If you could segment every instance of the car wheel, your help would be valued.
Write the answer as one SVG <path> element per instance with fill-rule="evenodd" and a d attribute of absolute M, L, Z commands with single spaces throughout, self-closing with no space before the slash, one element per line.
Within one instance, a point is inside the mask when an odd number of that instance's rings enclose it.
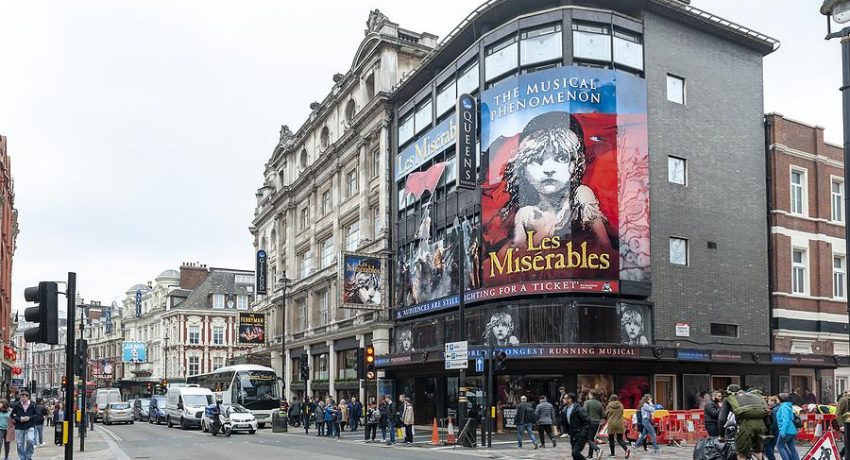
<path fill-rule="evenodd" d="M 255 434 L 256 430 L 252 429 L 250 430 L 249 431 L 250 434 Z"/>
<path fill-rule="evenodd" d="M 168 428 L 173 428 L 173 426 L 174 426 L 170 417 L 169 415 L 167 418 L 167 424 Z"/>
<path fill-rule="evenodd" d="M 208 432 L 208 430 L 205 423 L 202 420 L 201 424 L 201 428 L 204 433 Z"/>
<path fill-rule="evenodd" d="M 265 424 L 263 423 L 259 423 L 258 426 L 258 428 L 264 428 L 265 426 Z"/>
<path fill-rule="evenodd" d="M 130 425 L 134 424 L 134 421 L 130 421 L 129 424 L 132 424 Z"/>
<path fill-rule="evenodd" d="M 182 430 L 186 430 L 187 428 L 187 427 L 183 418 L 181 416 L 180 423 L 180 429 Z"/>

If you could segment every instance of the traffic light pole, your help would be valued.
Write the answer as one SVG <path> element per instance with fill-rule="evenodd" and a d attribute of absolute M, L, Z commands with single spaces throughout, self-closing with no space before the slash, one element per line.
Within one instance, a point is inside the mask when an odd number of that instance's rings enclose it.
<path fill-rule="evenodd" d="M 66 289 L 67 307 L 66 348 L 66 361 L 65 416 L 64 427 L 67 434 L 67 442 L 65 445 L 65 460 L 73 460 L 73 433 L 75 412 L 74 409 L 74 369 L 75 329 L 73 326 L 75 317 L 76 285 L 76 273 L 69 271 Z"/>
<path fill-rule="evenodd" d="M 465 318 L 465 283 L 466 279 L 465 266 L 465 257 L 466 251 L 465 242 L 463 236 L 462 226 L 457 226 L 456 230 L 458 237 L 457 247 L 458 261 L 458 274 L 459 304 L 458 308 L 460 341 L 466 341 Z M 459 381 L 458 388 L 459 392 L 458 403 L 458 426 L 463 430 L 467 416 L 466 389 L 466 367 L 459 369 Z"/>

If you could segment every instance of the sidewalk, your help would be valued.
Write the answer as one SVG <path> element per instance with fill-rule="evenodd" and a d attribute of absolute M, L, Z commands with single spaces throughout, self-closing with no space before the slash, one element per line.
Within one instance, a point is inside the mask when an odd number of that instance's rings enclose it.
<path fill-rule="evenodd" d="M 75 429 L 75 436 L 73 450 L 73 458 L 76 460 L 126 460 L 128 458 L 112 439 L 105 435 L 105 431 L 96 429 L 93 431 L 87 431 L 85 442 L 85 451 L 80 453 L 80 444 L 79 434 Z M 47 446 L 36 448 L 34 452 L 33 458 L 41 460 L 61 460 L 65 459 L 64 452 L 65 447 L 61 445 L 57 446 L 52 443 L 53 439 L 53 433 L 51 430 L 48 437 L 47 429 L 45 431 L 45 440 L 50 442 Z M 14 442 L 11 449 L 15 450 Z M 13 455 L 17 457 L 16 451 Z"/>

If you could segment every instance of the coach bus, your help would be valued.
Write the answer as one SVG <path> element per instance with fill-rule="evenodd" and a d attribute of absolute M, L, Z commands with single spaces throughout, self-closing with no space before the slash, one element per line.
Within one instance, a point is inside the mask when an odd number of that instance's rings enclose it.
<path fill-rule="evenodd" d="M 280 407 L 280 392 L 278 375 L 272 368 L 256 365 L 233 365 L 219 368 L 212 372 L 187 377 L 186 381 L 189 385 L 193 384 L 209 389 L 215 394 L 216 398 L 221 400 L 223 405 L 237 403 L 252 411 L 260 428 L 271 422 L 271 413 Z"/>

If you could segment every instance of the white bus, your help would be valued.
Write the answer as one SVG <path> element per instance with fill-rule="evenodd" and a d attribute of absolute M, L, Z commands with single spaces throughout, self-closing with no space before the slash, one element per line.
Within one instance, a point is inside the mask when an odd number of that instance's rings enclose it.
<path fill-rule="evenodd" d="M 222 367 L 210 373 L 195 375 L 187 377 L 186 383 L 210 389 L 215 395 L 225 405 L 236 403 L 241 405 L 253 412 L 260 428 L 271 421 L 271 413 L 280 407 L 280 385 L 276 371 L 268 367 L 256 365 L 234 365 Z"/>

